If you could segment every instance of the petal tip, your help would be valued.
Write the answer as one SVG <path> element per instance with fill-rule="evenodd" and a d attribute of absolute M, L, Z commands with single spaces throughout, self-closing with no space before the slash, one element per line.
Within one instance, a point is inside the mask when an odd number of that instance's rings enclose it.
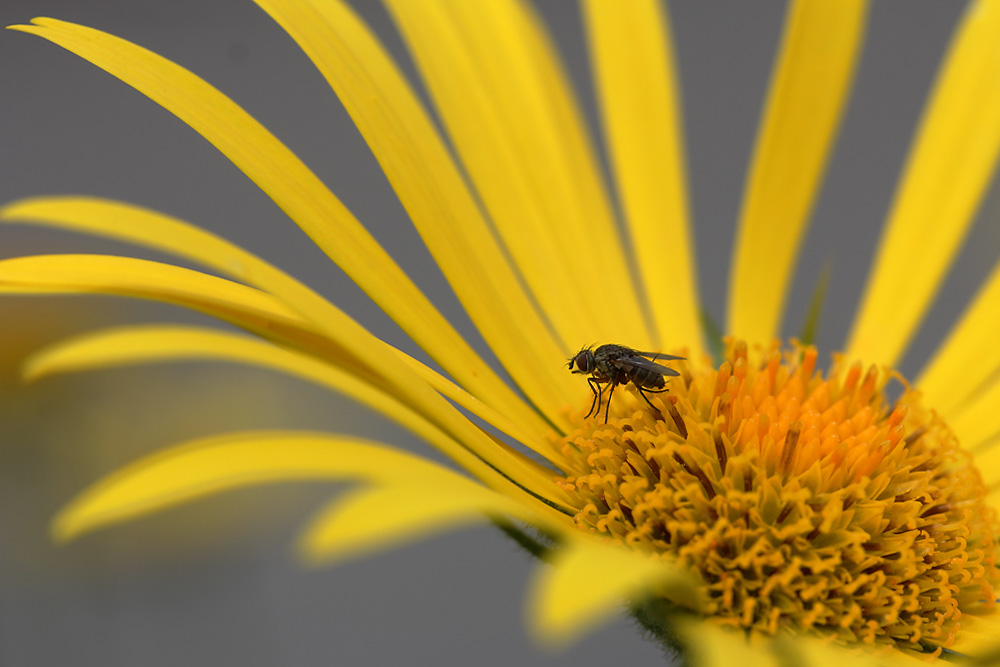
<path fill-rule="evenodd" d="M 46 25 L 58 22 L 57 20 L 47 17 L 33 17 L 28 24 L 12 24 L 5 27 L 8 29 L 25 32 L 37 32 L 38 28 L 47 26 Z"/>
<path fill-rule="evenodd" d="M 80 522 L 71 508 L 66 508 L 59 512 L 53 519 L 50 525 L 49 532 L 50 539 L 56 544 L 63 546 L 76 539 L 85 531 L 85 528 Z"/>

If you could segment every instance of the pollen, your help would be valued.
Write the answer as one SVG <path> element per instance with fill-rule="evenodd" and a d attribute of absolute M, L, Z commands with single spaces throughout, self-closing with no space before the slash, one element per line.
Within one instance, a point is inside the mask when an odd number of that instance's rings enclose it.
<path fill-rule="evenodd" d="M 934 411 L 921 404 L 920 393 L 903 383 L 898 399 L 890 400 L 885 391 L 894 373 L 835 360 L 826 377 L 816 371 L 817 349 L 797 345 L 749 351 L 744 343 L 728 341 L 724 362 L 719 367 L 694 361 L 672 364 L 682 375 L 670 379 L 668 392 L 651 396 L 653 410 L 631 388 L 616 395 L 609 420 L 576 414 L 578 429 L 558 441 L 568 473 L 557 481 L 576 503 L 579 529 L 595 532 L 681 563 L 698 580 L 708 604 L 702 611 L 720 623 L 770 635 L 781 629 L 822 634 L 842 643 L 887 644 L 930 652 L 949 646 L 960 630 L 962 613 L 988 607 L 995 598 L 997 520 L 984 501 L 986 489 L 977 470 L 951 430 Z"/>

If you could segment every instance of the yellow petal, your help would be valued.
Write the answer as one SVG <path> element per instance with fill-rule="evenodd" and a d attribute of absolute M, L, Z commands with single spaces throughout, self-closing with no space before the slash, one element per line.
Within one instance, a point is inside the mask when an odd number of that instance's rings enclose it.
<path fill-rule="evenodd" d="M 93 255 L 45 255 L 0 260 L 0 293 L 12 294 L 79 293 L 111 294 L 163 301 L 190 308 L 258 330 L 270 328 L 294 327 L 298 319 L 295 314 L 264 292 L 196 271 L 161 263 L 125 257 Z"/>
<path fill-rule="evenodd" d="M 517 509 L 508 498 L 452 475 L 426 478 L 410 483 L 364 488 L 335 501 L 313 521 L 300 540 L 299 551 L 310 564 L 325 563 L 382 549 L 448 529 L 488 521 L 491 516 L 505 515 Z"/>
<path fill-rule="evenodd" d="M 518 386 L 522 388 L 532 402 L 554 420 L 563 420 L 559 410 L 577 396 L 572 381 L 557 362 L 568 355 L 566 348 L 553 337 L 504 256 L 424 109 L 378 41 L 342 2 L 300 0 L 256 0 L 306 52 L 337 93 L 373 151 L 415 225 L 473 322 Z M 461 376 L 449 367 L 449 371 L 464 384 L 468 369 Z"/>
<path fill-rule="evenodd" d="M 83 197 L 43 197 L 13 202 L 0 209 L 0 222 L 42 225 L 104 236 L 142 245 L 189 259 L 295 303 L 306 304 L 302 309 L 313 315 L 318 311 L 329 313 L 341 331 L 347 323 L 352 331 L 347 337 L 356 338 L 361 334 L 373 338 L 347 315 L 284 272 L 230 242 L 178 219 L 151 210 L 117 201 Z M 408 365 L 444 395 L 522 442 L 540 446 L 550 426 L 486 366 L 468 368 L 479 381 L 472 383 L 479 400 L 419 362 L 393 348 L 392 354 L 401 355 Z M 283 317 L 264 329 L 250 327 L 255 332 L 268 338 L 292 343 L 324 358 L 337 357 L 340 364 L 360 372 L 359 363 L 347 363 L 345 349 L 330 350 L 330 341 L 320 335 L 310 321 L 278 304 L 271 307 Z"/>
<path fill-rule="evenodd" d="M 270 295 L 253 288 L 199 272 L 167 264 L 125 257 L 93 255 L 52 255 L 16 258 L 0 261 L 0 294 L 109 294 L 161 301 L 197 310 L 232 323 L 272 340 L 318 349 L 324 358 L 332 360 L 356 373 L 373 381 L 373 371 L 348 356 L 343 348 L 337 346 L 337 340 L 319 339 L 300 317 Z"/>
<path fill-rule="evenodd" d="M 139 460 L 96 483 L 69 503 L 55 518 L 52 529 L 56 538 L 65 541 L 98 528 L 118 523 L 210 494 L 243 486 L 289 480 L 318 479 L 361 479 L 386 482 L 417 478 L 434 479 L 451 472 L 425 459 L 362 439 L 318 433 L 263 431 L 228 434 L 195 440 L 159 452 Z"/>
<path fill-rule="evenodd" d="M 1000 494 L 993 490 L 992 487 L 1000 485 L 1000 445 L 993 439 L 985 444 L 980 443 L 975 452 L 975 464 L 982 477 L 983 481 L 991 490 L 987 503 L 1000 511 Z M 994 433 L 994 437 L 1000 433 Z"/>
<path fill-rule="evenodd" d="M 177 65 L 131 43 L 99 31 L 44 17 L 27 26 L 13 26 L 18 30 L 39 35 L 81 56 L 137 89 L 193 127 L 239 167 L 289 215 L 313 240 L 440 365 L 470 388 L 479 386 L 492 372 L 344 206 L 297 157 L 234 102 L 201 79 Z M 537 373 L 523 379 L 544 384 L 551 391 L 532 394 L 544 405 L 547 396 L 560 407 L 568 398 L 569 379 L 541 364 Z M 334 314 L 322 310 L 319 300 L 300 296 L 299 301 L 290 301 L 305 317 L 318 317 L 312 312 L 317 309 L 329 319 L 336 319 Z M 544 339 L 544 331 L 530 330 L 526 338 Z M 560 349 L 557 359 L 562 359 L 566 353 Z M 309 308 L 300 308 L 300 303 L 308 302 Z"/>
<path fill-rule="evenodd" d="M 245 363 L 267 368 L 295 376 L 345 394 L 390 418 L 429 442 L 484 482 L 514 495 L 522 495 L 497 473 L 497 469 L 521 472 L 518 478 L 550 480 L 553 474 L 509 447 L 495 443 L 485 463 L 420 414 L 356 375 L 303 354 L 240 335 L 194 327 L 174 326 L 128 326 L 82 335 L 43 350 L 29 361 L 26 373 L 31 380 L 48 374 L 130 364 L 197 359 Z M 549 493 L 550 501 L 559 502 L 559 496 Z M 543 493 L 548 485 L 540 485 Z"/>
<path fill-rule="evenodd" d="M 1000 404 L 1000 379 L 994 378 L 977 391 L 974 398 L 970 398 L 947 420 L 964 447 L 973 449 L 993 440 L 996 436 L 1000 435 L 1000 416 L 996 407 Z"/>
<path fill-rule="evenodd" d="M 790 634 L 783 634 L 776 637 L 754 636 L 748 637 L 742 630 L 720 627 L 709 621 L 686 617 L 678 619 L 676 625 L 679 635 L 689 654 L 692 667 L 778 667 L 793 665 L 797 667 L 841 667 L 847 663 L 855 667 L 888 667 L 898 665 L 927 665 L 927 660 L 899 650 L 885 649 L 869 653 L 862 647 L 847 648 L 833 644 L 823 638 Z"/>
<path fill-rule="evenodd" d="M 997 325 L 997 314 L 1000 310 L 1000 265 L 998 265 L 961 318 L 935 353 L 915 384 L 923 394 L 926 403 L 951 421 L 970 407 L 972 402 L 988 391 L 984 384 L 1000 367 L 1000 345 L 996 345 Z M 995 425 L 1000 431 L 1000 419 Z"/>
<path fill-rule="evenodd" d="M 623 602 L 655 591 L 682 605 L 695 608 L 699 605 L 699 591 L 692 576 L 677 565 L 612 544 L 607 544 L 583 537 L 570 536 L 569 544 L 551 554 L 551 567 L 543 566 L 533 584 L 529 600 L 532 627 L 543 641 L 558 645 L 570 642 L 620 610 Z"/>
<path fill-rule="evenodd" d="M 729 667 L 736 665 L 743 667 L 778 667 L 782 665 L 777 656 L 767 649 L 752 645 L 744 633 L 736 630 L 720 628 L 710 621 L 704 620 L 679 620 L 677 626 L 684 645 L 689 654 L 692 667 Z"/>
<path fill-rule="evenodd" d="M 982 0 L 969 4 L 940 72 L 913 143 L 878 250 L 847 348 L 848 358 L 893 366 L 903 353 L 936 293 L 962 242 L 994 172 L 1000 146 L 1000 1 Z"/>
<path fill-rule="evenodd" d="M 953 645 L 948 648 L 954 651 L 975 658 L 989 653 L 996 659 L 1000 654 L 1000 613 L 992 611 L 979 614 L 964 613 L 960 619 L 960 630 Z M 994 661 L 973 663 L 978 665 L 996 664 Z"/>
<path fill-rule="evenodd" d="M 537 300 L 566 344 L 576 347 L 597 340 L 639 346 L 651 343 L 604 186 L 568 81 L 541 23 L 528 6 L 517 0 L 420 2 L 390 0 L 387 4 L 408 45 L 456 149 L 501 236 Z"/>
<path fill-rule="evenodd" d="M 840 0 L 836 2 L 797 0 L 789 5 L 781 48 L 772 77 L 771 87 L 758 133 L 756 149 L 745 190 L 730 279 L 727 332 L 752 341 L 767 342 L 779 333 L 788 289 L 802 239 L 815 202 L 850 89 L 863 38 L 867 8 L 866 0 Z"/>
<path fill-rule="evenodd" d="M 658 0 L 634 0 L 623 3 L 587 0 L 583 4 L 590 53 L 609 151 L 621 200 L 657 336 L 654 347 L 663 350 L 686 345 L 694 356 L 703 352 L 694 251 L 691 240 L 681 108 L 668 15 Z"/>

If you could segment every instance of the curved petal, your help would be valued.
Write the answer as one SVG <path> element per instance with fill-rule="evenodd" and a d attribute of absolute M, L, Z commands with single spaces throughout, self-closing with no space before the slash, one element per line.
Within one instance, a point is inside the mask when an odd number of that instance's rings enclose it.
<path fill-rule="evenodd" d="M 552 361 L 566 356 L 565 346 L 555 340 L 533 303 L 525 293 L 422 106 L 379 43 L 352 11 L 339 1 L 315 2 L 308 0 L 256 0 L 258 4 L 274 18 L 304 50 L 337 93 L 381 165 L 410 217 L 468 314 L 516 383 L 552 419 L 559 419 L 559 409 L 574 397 L 569 380 Z"/>
<path fill-rule="evenodd" d="M 261 431 L 228 434 L 195 440 L 164 450 L 139 460 L 96 483 L 73 500 L 55 518 L 52 529 L 57 540 L 66 541 L 98 528 L 118 523 L 210 494 L 243 486 L 289 480 L 317 479 L 321 480 L 360 479 L 382 482 L 411 480 L 417 478 L 432 480 L 454 473 L 422 458 L 362 439 L 318 433 Z"/>
<path fill-rule="evenodd" d="M 250 253 L 217 236 L 183 221 L 155 211 L 117 201 L 85 197 L 44 197 L 17 201 L 0 208 L 0 222 L 45 225 L 118 239 L 168 252 L 197 262 L 293 302 L 302 300 L 294 296 L 299 293 L 309 299 L 310 313 L 320 308 L 333 315 L 337 322 L 348 322 L 355 331 L 365 331 L 347 315 L 287 274 Z M 472 389 L 479 390 L 478 400 L 421 363 L 397 350 L 393 350 L 441 393 L 523 442 L 541 443 L 550 429 L 549 425 L 486 366 L 469 369 L 479 380 Z M 360 372 L 359 363 L 346 364 L 347 351 L 340 347 L 331 356 L 330 343 L 307 319 L 297 316 L 298 324 L 262 329 L 250 328 L 269 339 L 281 338 L 327 359 L 335 356 L 339 363 Z M 506 416 L 499 422 L 488 404 Z M 508 429 L 517 422 L 517 435 Z M 275 312 L 288 310 L 275 304 Z M 520 432 L 531 433 L 527 439 Z"/>
<path fill-rule="evenodd" d="M 193 127 L 231 160 L 279 205 L 320 247 L 434 359 L 457 378 L 465 378 L 475 387 L 477 374 L 491 375 L 483 362 L 336 197 L 285 146 L 224 94 L 183 68 L 140 47 L 100 31 L 43 17 L 30 25 L 12 28 L 41 36 L 86 59 L 140 91 Z M 553 371 L 526 377 L 550 383 L 532 395 L 553 415 L 570 397 L 568 380 Z M 529 335 L 543 339 L 545 331 L 529 331 Z M 310 318 L 310 310 L 301 313 Z"/>
<path fill-rule="evenodd" d="M 175 326 L 130 326 L 85 334 L 44 349 L 29 361 L 26 374 L 31 379 L 47 374 L 140 363 L 201 359 L 252 364 L 292 375 L 345 394 L 381 413 L 423 438 L 487 484 L 513 492 L 508 482 L 496 473 L 502 470 L 534 493 L 538 493 L 552 502 L 559 502 L 559 496 L 550 492 L 552 473 L 508 446 L 491 441 L 492 446 L 473 453 L 417 412 L 355 375 L 306 355 L 243 336 L 203 328 Z"/>
<path fill-rule="evenodd" d="M 903 353 L 935 295 L 962 242 L 994 172 L 1000 151 L 1000 36 L 1000 1 L 978 0 L 968 6 L 939 73 L 910 152 L 880 244 L 846 350 L 848 358 L 892 366 Z"/>
<path fill-rule="evenodd" d="M 583 4 L 588 43 L 608 147 L 625 216 L 656 332 L 654 346 L 658 349 L 688 348 L 691 356 L 703 354 L 694 248 L 691 239 L 682 115 L 668 14 L 657 0 L 634 0 L 624 3 L 586 0 Z"/>
<path fill-rule="evenodd" d="M 296 314 L 264 292 L 203 273 L 162 263 L 125 257 L 94 255 L 43 255 L 0 260 L 0 294 L 42 294 L 75 293 L 110 294 L 162 301 L 190 308 L 229 321 L 234 321 L 252 330 L 294 328 L 300 320 Z"/>
<path fill-rule="evenodd" d="M 318 351 L 326 361 L 332 361 L 371 382 L 379 383 L 379 376 L 349 353 L 342 340 L 347 334 L 334 338 L 319 336 L 293 311 L 270 295 L 253 288 L 199 272 L 167 264 L 125 257 L 93 255 L 52 255 L 15 258 L 0 261 L 0 294 L 107 294 L 161 301 L 197 310 L 237 325 L 270 340 Z M 379 341 L 382 348 L 383 366 L 387 346 Z M 364 335 L 375 340 L 370 334 L 361 329 Z"/>
<path fill-rule="evenodd" d="M 998 264 L 971 304 L 935 353 L 915 383 L 924 396 L 927 405 L 932 407 L 950 421 L 963 413 L 989 392 L 988 386 L 983 386 L 1000 368 L 1000 345 L 996 345 L 997 327 L 997 314 L 1000 310 L 1000 264 Z M 995 422 L 995 430 L 1000 430 L 1000 418 Z"/>
<path fill-rule="evenodd" d="M 488 521 L 491 517 L 522 514 L 521 508 L 506 497 L 455 475 L 416 479 L 409 483 L 363 488 L 336 500 L 313 521 L 299 540 L 299 552 L 311 564 L 324 563 L 377 550 L 446 530 Z"/>
<path fill-rule="evenodd" d="M 727 333 L 753 341 L 766 343 L 779 333 L 790 279 L 847 100 L 863 38 L 867 9 L 867 0 L 839 0 L 835 3 L 798 0 L 789 4 L 784 35 L 758 133 L 757 144 L 745 190 L 730 278 Z"/>
<path fill-rule="evenodd" d="M 390 0 L 386 3 L 403 35 L 460 157 L 502 238 L 541 307 L 567 345 L 578 346 L 595 340 L 620 341 L 635 346 L 652 343 L 593 151 L 566 76 L 540 21 L 524 3 L 514 0 L 483 2 L 456 0 L 428 3 Z"/>
<path fill-rule="evenodd" d="M 551 567 L 542 566 L 532 586 L 529 603 L 533 629 L 537 631 L 541 640 L 557 645 L 568 643 L 620 610 L 623 601 L 654 591 L 682 605 L 698 608 L 700 592 L 693 577 L 678 565 L 616 545 L 603 543 L 580 535 L 572 537 L 563 549 L 556 550 L 551 556 Z"/>

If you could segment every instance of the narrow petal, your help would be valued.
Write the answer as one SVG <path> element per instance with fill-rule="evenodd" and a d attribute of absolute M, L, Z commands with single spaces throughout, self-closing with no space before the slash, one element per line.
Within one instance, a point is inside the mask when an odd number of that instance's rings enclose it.
<path fill-rule="evenodd" d="M 234 102 L 201 79 L 173 63 L 131 43 L 93 29 L 51 19 L 36 19 L 33 25 L 13 27 L 43 37 L 84 58 L 143 93 L 201 133 L 272 198 L 312 239 L 440 365 L 465 385 L 478 386 L 477 373 L 490 374 L 476 354 L 345 207 L 294 154 Z M 535 390 L 531 396 L 554 416 L 570 396 L 570 380 L 552 369 L 553 352 L 517 379 Z M 545 340 L 545 331 L 531 328 L 525 339 Z M 557 358 L 563 358 L 566 352 L 560 349 Z M 510 329 L 510 319 L 503 322 Z M 487 304 L 499 308 L 501 304 Z"/>
<path fill-rule="evenodd" d="M 308 562 L 316 564 L 364 554 L 443 531 L 489 520 L 491 516 L 506 515 L 518 509 L 510 499 L 455 475 L 439 476 L 431 478 L 416 478 L 410 483 L 364 488 L 336 500 L 312 522 L 300 540 L 299 551 Z"/>
<path fill-rule="evenodd" d="M 383 482 L 417 479 L 431 480 L 454 473 L 422 458 L 376 443 L 350 437 L 316 433 L 263 431 L 234 433 L 191 441 L 143 458 L 96 483 L 77 497 L 58 514 L 52 528 L 55 538 L 65 541 L 98 528 L 118 523 L 214 493 L 250 485 L 292 480 L 317 479 L 323 480 L 358 479 Z"/>
<path fill-rule="evenodd" d="M 45 294 L 70 293 L 112 294 L 167 302 L 193 309 L 230 321 L 237 320 L 252 331 L 295 326 L 299 320 L 295 313 L 264 292 L 203 273 L 166 264 L 126 257 L 91 255 L 45 255 L 0 260 L 0 294 Z"/>
<path fill-rule="evenodd" d="M 173 326 L 127 326 L 83 335 L 44 349 L 29 361 L 26 372 L 29 379 L 58 372 L 76 371 L 140 363 L 186 360 L 212 360 L 251 364 L 295 376 L 347 395 L 390 418 L 430 443 L 487 484 L 516 493 L 507 480 L 497 474 L 497 470 L 516 472 L 516 478 L 530 490 L 540 493 L 551 502 L 559 502 L 559 497 L 548 489 L 552 473 L 509 447 L 496 443 L 478 457 L 420 414 L 356 375 L 303 354 L 240 335 L 195 327 Z"/>
<path fill-rule="evenodd" d="M 952 329 L 945 341 L 935 353 L 915 384 L 923 394 L 926 402 L 950 421 L 970 408 L 990 391 L 984 384 L 1000 369 L 1000 345 L 996 345 L 997 327 L 997 315 L 1000 311 L 1000 264 L 998 264 L 960 320 Z M 1000 430 L 1000 419 L 996 419 L 995 430 Z"/>
<path fill-rule="evenodd" d="M 658 0 L 636 0 L 626 3 L 586 0 L 583 4 L 588 43 L 608 147 L 625 216 L 657 335 L 654 346 L 661 350 L 686 345 L 693 356 L 703 353 L 694 250 L 691 240 L 682 115 L 668 14 Z"/>
<path fill-rule="evenodd" d="M 618 341 L 635 346 L 652 343 L 592 148 L 565 73 L 540 21 L 523 1 L 503 0 L 481 3 L 454 0 L 432 3 L 389 0 L 388 6 L 407 43 L 457 151 L 502 238 L 541 307 L 568 346 L 579 346 L 595 340 Z"/>
<path fill-rule="evenodd" d="M 730 279 L 727 332 L 752 341 L 766 342 L 779 334 L 786 298 L 802 239 L 818 193 L 852 83 L 855 67 L 862 46 L 868 6 L 866 0 L 842 0 L 835 2 L 797 0 L 789 5 L 783 40 L 772 77 L 771 88 L 758 132 L 757 145 L 745 190 Z"/>
<path fill-rule="evenodd" d="M 45 197 L 17 201 L 0 208 L 0 222 L 43 225 L 113 238 L 164 251 L 196 262 L 295 303 L 308 299 L 310 314 L 320 309 L 331 314 L 334 322 L 350 324 L 355 331 L 363 329 L 347 315 L 284 272 L 228 241 L 188 223 L 155 211 L 117 201 L 82 197 Z M 439 391 L 469 410 L 523 442 L 540 443 L 550 429 L 549 425 L 484 363 L 469 369 L 477 380 L 472 388 L 478 400 L 424 365 L 397 350 L 393 350 Z M 298 326 L 272 327 L 256 332 L 270 339 L 280 336 L 300 347 L 329 358 L 329 345 L 311 323 L 300 316 Z M 532 434 L 527 437 L 508 430 L 516 422 L 517 430 Z M 499 422 L 488 405 L 506 416 Z M 338 357 L 345 356 L 342 349 Z"/>
<path fill-rule="evenodd" d="M 304 50 L 337 93 L 375 155 L 412 220 L 478 330 L 527 397 L 553 420 L 561 420 L 560 408 L 577 397 L 572 382 L 555 361 L 567 356 L 566 346 L 555 339 L 507 261 L 426 112 L 382 46 L 348 7 L 339 1 L 317 2 L 311 0 L 257 0 L 258 4 L 274 18 Z"/>
<path fill-rule="evenodd" d="M 993 175 L 1000 150 L 1000 25 L 1000 1 L 978 0 L 967 8 L 942 67 L 910 151 L 847 348 L 847 357 L 893 366 L 906 349 L 962 243 Z"/>
<path fill-rule="evenodd" d="M 533 629 L 537 631 L 541 640 L 558 645 L 570 642 L 620 610 L 623 602 L 654 591 L 683 606 L 698 608 L 699 592 L 692 576 L 677 565 L 619 546 L 580 537 L 570 541 L 566 547 L 555 552 L 550 567 L 543 566 L 533 584 L 529 601 Z"/>

